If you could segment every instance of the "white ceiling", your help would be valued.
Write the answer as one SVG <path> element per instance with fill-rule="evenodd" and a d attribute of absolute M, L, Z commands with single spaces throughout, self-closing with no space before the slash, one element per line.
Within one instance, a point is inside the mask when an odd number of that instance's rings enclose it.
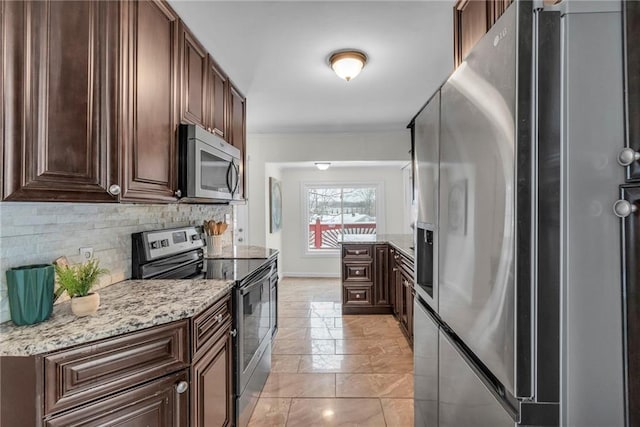
<path fill-rule="evenodd" d="M 334 132 L 353 132 L 403 129 L 410 120 L 453 69 L 452 0 L 437 1 L 212 1 L 170 0 L 174 8 L 248 99 L 247 126 L 249 133 Z M 362 73 L 349 83 L 339 79 L 326 63 L 331 51 L 355 47 L 367 53 L 369 61 Z"/>

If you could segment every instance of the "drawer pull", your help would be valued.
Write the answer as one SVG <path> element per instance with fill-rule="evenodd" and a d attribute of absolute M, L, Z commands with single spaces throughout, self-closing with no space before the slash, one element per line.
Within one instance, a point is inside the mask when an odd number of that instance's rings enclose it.
<path fill-rule="evenodd" d="M 361 271 L 360 270 L 356 270 L 355 273 L 356 275 L 360 275 L 361 273 Z"/>
<path fill-rule="evenodd" d="M 358 255 L 361 253 L 359 252 L 361 251 L 357 250 L 353 252 L 356 254 L 354 255 Z"/>
<path fill-rule="evenodd" d="M 218 314 L 216 317 L 217 324 L 218 323 L 222 323 L 223 317 L 223 315 L 222 314 Z"/>
<path fill-rule="evenodd" d="M 236 337 L 237 335 L 237 329 L 234 329 L 229 332 L 232 337 Z"/>
<path fill-rule="evenodd" d="M 188 382 L 184 381 L 180 381 L 177 385 L 176 383 L 176 391 L 178 394 L 182 394 L 187 391 L 189 386 Z"/>
<path fill-rule="evenodd" d="M 355 295 L 357 299 L 361 298 L 361 295 L 358 293 Z"/>

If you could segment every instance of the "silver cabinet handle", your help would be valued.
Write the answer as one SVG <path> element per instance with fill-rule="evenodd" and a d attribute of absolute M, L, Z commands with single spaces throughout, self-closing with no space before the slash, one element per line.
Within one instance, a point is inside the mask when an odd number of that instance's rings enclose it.
<path fill-rule="evenodd" d="M 615 215 L 621 218 L 625 218 L 634 213 L 638 210 L 638 207 L 626 200 L 622 199 L 614 202 L 613 210 Z"/>
<path fill-rule="evenodd" d="M 234 329 L 230 331 L 230 335 L 233 337 L 236 337 L 237 335 L 237 329 Z"/>
<path fill-rule="evenodd" d="M 188 382 L 184 381 L 180 381 L 175 387 L 178 394 L 182 394 L 187 391 L 189 386 Z"/>
<path fill-rule="evenodd" d="M 221 323 L 223 319 L 223 315 L 222 314 L 218 314 L 216 317 L 216 319 L 217 323 Z"/>
<path fill-rule="evenodd" d="M 362 297 L 361 296 L 360 294 L 356 294 L 356 298 L 358 299 Z"/>
<path fill-rule="evenodd" d="M 176 190 L 174 194 L 175 194 L 175 196 L 179 198 L 182 197 L 182 193 L 180 189 L 179 189 L 177 190 Z"/>
<path fill-rule="evenodd" d="M 395 267 L 391 269 L 395 272 L 399 271 L 399 269 Z"/>
<path fill-rule="evenodd" d="M 108 188 L 109 195 L 110 194 L 115 196 L 120 194 L 121 192 L 121 187 L 115 183 Z"/>
<path fill-rule="evenodd" d="M 629 166 L 640 159 L 640 152 L 637 152 L 631 148 L 627 147 L 620 152 L 618 156 L 618 163 L 622 166 Z"/>
<path fill-rule="evenodd" d="M 361 273 L 361 271 L 357 270 L 355 272 L 356 275 L 360 275 Z"/>

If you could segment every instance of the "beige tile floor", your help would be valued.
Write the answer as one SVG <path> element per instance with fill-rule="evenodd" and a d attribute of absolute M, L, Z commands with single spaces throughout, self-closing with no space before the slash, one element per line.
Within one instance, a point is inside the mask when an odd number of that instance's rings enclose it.
<path fill-rule="evenodd" d="M 263 390 L 249 425 L 253 427 L 302 426 L 386 426 L 413 427 L 413 358 L 411 350 L 396 321 L 391 315 L 342 315 L 340 283 L 338 279 L 300 279 L 286 278 L 279 283 L 279 331 L 274 342 L 272 360 L 272 371 Z"/>

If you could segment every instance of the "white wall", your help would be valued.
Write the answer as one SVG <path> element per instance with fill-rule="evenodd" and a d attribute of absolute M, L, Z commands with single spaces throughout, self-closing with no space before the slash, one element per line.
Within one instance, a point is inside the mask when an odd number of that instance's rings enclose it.
<path fill-rule="evenodd" d="M 386 132 L 364 133 L 289 134 L 248 134 L 247 139 L 247 192 L 249 212 L 249 230 L 248 243 L 265 246 L 268 232 L 268 191 L 264 191 L 268 185 L 267 164 L 313 161 L 409 161 L 410 135 L 408 130 Z"/>
<path fill-rule="evenodd" d="M 320 171 L 314 168 L 287 168 L 282 170 L 283 199 L 282 256 L 282 268 L 284 276 L 327 277 L 340 277 L 340 255 L 336 253 L 328 255 L 305 255 L 305 245 L 307 220 L 303 217 L 304 205 L 302 187 L 304 183 L 381 183 L 383 203 L 383 212 L 376 212 L 382 220 L 379 225 L 378 233 L 397 234 L 406 233 L 404 221 L 404 208 L 403 174 L 401 167 L 397 166 L 385 167 L 333 167 L 326 171 Z"/>

